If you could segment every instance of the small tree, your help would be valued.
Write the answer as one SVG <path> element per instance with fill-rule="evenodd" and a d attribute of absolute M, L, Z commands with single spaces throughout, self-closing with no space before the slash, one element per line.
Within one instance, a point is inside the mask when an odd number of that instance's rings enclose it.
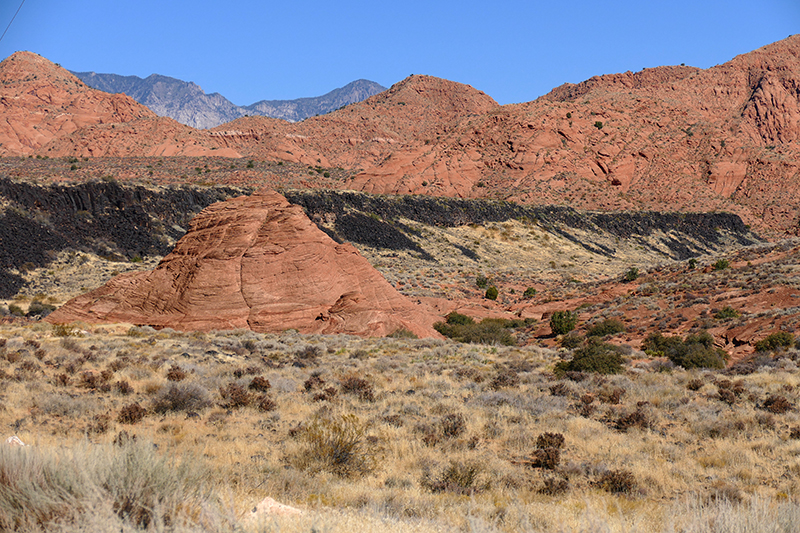
<path fill-rule="evenodd" d="M 485 297 L 486 299 L 495 300 L 497 299 L 499 292 L 496 286 L 491 286 L 486 290 Z"/>
<path fill-rule="evenodd" d="M 532 298 L 536 293 L 536 289 L 532 287 L 527 287 L 523 294 L 523 298 L 528 299 Z"/>
<path fill-rule="evenodd" d="M 571 311 L 555 311 L 550 318 L 550 325 L 552 333 L 556 335 L 563 335 L 575 329 L 577 322 L 577 314 Z"/>
<path fill-rule="evenodd" d="M 638 278 L 639 274 L 638 268 L 634 267 L 630 267 L 626 272 L 623 277 L 624 281 L 628 282 L 632 282 Z"/>

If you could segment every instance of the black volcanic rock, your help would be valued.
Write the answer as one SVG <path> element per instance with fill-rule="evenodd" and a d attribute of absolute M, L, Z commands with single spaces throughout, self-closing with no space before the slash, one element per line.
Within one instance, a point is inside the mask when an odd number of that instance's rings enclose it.
<path fill-rule="evenodd" d="M 247 115 L 261 115 L 296 122 L 312 116 L 325 114 L 352 103 L 359 102 L 386 89 L 377 83 L 361 79 L 319 97 L 302 98 L 291 100 L 263 100 L 248 106 L 237 106 L 218 93 L 207 94 L 195 83 L 155 74 L 143 79 L 136 76 L 124 76 L 113 74 L 100 74 L 93 72 L 72 72 L 90 87 L 110 93 L 125 93 L 160 116 L 167 116 L 183 124 L 197 128 L 211 128 Z"/>

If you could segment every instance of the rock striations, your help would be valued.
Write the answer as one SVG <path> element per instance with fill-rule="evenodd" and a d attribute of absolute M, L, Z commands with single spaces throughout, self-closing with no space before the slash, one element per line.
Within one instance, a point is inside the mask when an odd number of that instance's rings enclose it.
<path fill-rule="evenodd" d="M 207 207 L 192 222 L 190 230 L 154 271 L 118 276 L 106 285 L 70 301 L 47 318 L 52 324 L 79 320 L 94 323 L 124 322 L 185 330 L 202 330 L 247 328 L 260 332 L 276 332 L 292 328 L 304 333 L 336 333 L 383 336 L 404 328 L 421 337 L 439 336 L 431 326 L 437 318 L 399 293 L 349 244 L 338 244 L 316 227 L 298 206 L 293 206 L 280 194 L 265 190 L 249 196 L 239 197 Z"/>

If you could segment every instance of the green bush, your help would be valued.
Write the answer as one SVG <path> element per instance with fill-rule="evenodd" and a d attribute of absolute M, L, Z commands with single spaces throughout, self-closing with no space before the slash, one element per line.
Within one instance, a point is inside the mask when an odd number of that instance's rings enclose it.
<path fill-rule="evenodd" d="M 726 259 L 719 259 L 719 260 L 715 262 L 712 266 L 713 270 L 723 270 L 729 268 L 730 264 L 728 260 Z"/>
<path fill-rule="evenodd" d="M 493 319 L 485 319 L 480 323 L 476 323 L 464 325 L 456 324 L 449 324 L 438 322 L 434 324 L 434 329 L 446 336 L 456 341 L 464 343 L 493 344 L 512 346 L 516 344 L 516 340 L 510 331 L 501 320 Z"/>
<path fill-rule="evenodd" d="M 536 289 L 532 287 L 527 287 L 529 288 L 526 288 L 523 294 L 523 298 L 528 299 L 532 298 L 536 293 Z"/>
<path fill-rule="evenodd" d="M 585 340 L 585 336 L 571 332 L 565 335 L 561 338 L 560 343 L 561 347 L 568 349 L 574 349 L 579 347 Z"/>
<path fill-rule="evenodd" d="M 740 315 L 740 313 L 730 306 L 726 306 L 721 309 L 717 311 L 714 315 L 715 318 L 721 320 L 733 318 L 738 318 Z"/>
<path fill-rule="evenodd" d="M 486 278 L 483 274 L 479 274 L 476 278 L 475 282 L 477 287 L 481 289 L 485 289 L 487 286 L 489 281 L 487 277 Z"/>
<path fill-rule="evenodd" d="M 594 127 L 595 127 L 598 129 L 602 129 L 603 127 L 603 122 L 601 121 L 597 121 L 594 123 Z"/>
<path fill-rule="evenodd" d="M 563 335 L 575 329 L 577 322 L 577 314 L 571 311 L 556 311 L 551 316 L 549 324 L 550 324 L 551 330 L 554 335 Z"/>
<path fill-rule="evenodd" d="M 492 300 L 496 300 L 499 294 L 498 288 L 494 286 L 490 286 L 486 291 L 485 296 L 486 299 Z"/>
<path fill-rule="evenodd" d="M 596 324 L 589 329 L 586 334 L 587 337 L 603 337 L 620 333 L 625 331 L 625 327 L 623 323 L 616 319 L 606 319 L 597 324 Z"/>
<path fill-rule="evenodd" d="M 473 318 L 456 312 L 452 312 L 446 316 L 446 323 L 453 325 L 471 325 L 475 323 Z"/>
<path fill-rule="evenodd" d="M 619 347 L 603 342 L 596 338 L 590 338 L 584 347 L 575 351 L 572 360 L 558 363 L 555 369 L 557 375 L 562 375 L 568 372 L 593 372 L 603 374 L 616 374 L 622 372 L 623 368 L 623 360 Z"/>
<path fill-rule="evenodd" d="M 652 356 L 665 356 L 675 364 L 687 369 L 696 368 L 724 368 L 728 355 L 724 350 L 714 347 L 714 338 L 708 333 L 704 331 L 697 334 L 692 334 L 683 339 L 677 336 L 671 337 L 665 337 L 658 333 L 652 333 L 644 341 L 642 347 L 646 353 Z"/>
<path fill-rule="evenodd" d="M 630 282 L 634 281 L 639 277 L 639 273 L 638 268 L 634 267 L 630 267 L 623 276 L 623 280 L 626 282 Z"/>
<path fill-rule="evenodd" d="M 534 319 L 515 319 L 487 318 L 478 323 L 468 316 L 453 312 L 447 315 L 447 323 L 439 322 L 435 323 L 433 327 L 443 335 L 459 342 L 485 344 L 497 344 L 511 346 L 516 345 L 516 340 L 510 330 L 527 326 L 534 323 Z"/>
<path fill-rule="evenodd" d="M 30 303 L 26 316 L 31 317 L 39 317 L 44 318 L 57 308 L 54 305 L 46 303 L 40 300 L 36 299 Z"/>
<path fill-rule="evenodd" d="M 757 352 L 767 352 L 776 351 L 790 347 L 794 344 L 794 336 L 790 333 L 784 331 L 780 331 L 771 334 L 764 339 L 756 342 L 754 346 Z"/>

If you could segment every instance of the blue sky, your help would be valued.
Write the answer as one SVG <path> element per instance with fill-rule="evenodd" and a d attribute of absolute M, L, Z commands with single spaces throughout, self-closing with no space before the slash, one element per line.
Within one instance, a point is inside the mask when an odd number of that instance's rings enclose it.
<path fill-rule="evenodd" d="M 20 50 L 33 51 L 71 70 L 143 76 L 156 73 L 196 82 L 208 93 L 219 92 L 240 106 L 264 99 L 287 99 L 320 95 L 361 77 L 388 86 L 414 73 L 436 76 L 472 85 L 504 104 L 532 100 L 564 82 L 578 82 L 595 75 L 680 63 L 707 68 L 800 31 L 800 0 L 672 0 L 539 2 L 521 1 L 476 2 L 471 0 L 370 2 L 347 0 L 328 2 L 308 0 L 273 2 L 243 0 L 205 1 L 26 0 L 0 45 L 1 58 Z M 0 32 L 6 28 L 22 0 L 1 0 L 0 5 Z"/>

